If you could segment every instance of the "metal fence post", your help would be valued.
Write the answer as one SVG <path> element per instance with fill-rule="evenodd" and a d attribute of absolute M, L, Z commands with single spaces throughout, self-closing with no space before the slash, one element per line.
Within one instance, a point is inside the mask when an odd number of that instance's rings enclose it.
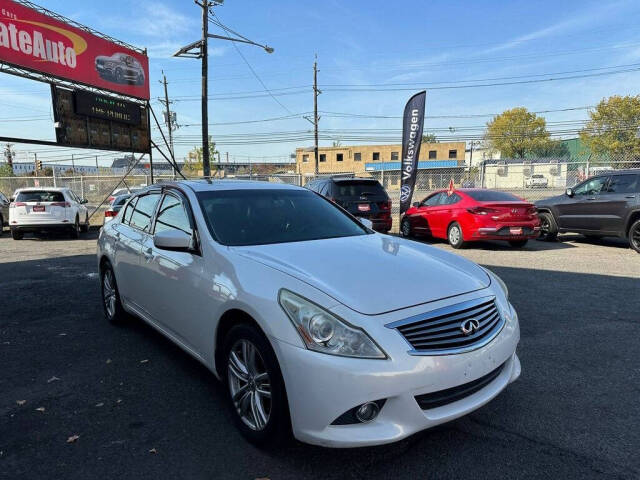
<path fill-rule="evenodd" d="M 84 199 L 85 197 L 84 188 L 84 184 L 83 177 L 81 174 L 80 179 L 81 195 L 81 199 Z"/>

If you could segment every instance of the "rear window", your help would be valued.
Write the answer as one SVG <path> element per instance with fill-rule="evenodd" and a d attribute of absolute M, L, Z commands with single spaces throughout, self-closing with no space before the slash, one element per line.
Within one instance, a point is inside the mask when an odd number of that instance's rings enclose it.
<path fill-rule="evenodd" d="M 16 202 L 64 202 L 65 200 L 63 193 L 58 191 L 48 191 L 43 190 L 39 191 L 27 191 L 19 192 L 16 198 Z"/>
<path fill-rule="evenodd" d="M 496 191 L 492 190 L 478 190 L 472 191 L 463 192 L 467 195 L 477 201 L 523 201 L 519 197 L 507 192 Z"/>
<path fill-rule="evenodd" d="M 372 196 L 380 196 L 387 197 L 386 193 L 381 185 L 376 181 L 370 181 L 355 180 L 351 181 L 345 181 L 335 182 L 337 191 L 336 194 L 337 197 L 349 197 Z"/>

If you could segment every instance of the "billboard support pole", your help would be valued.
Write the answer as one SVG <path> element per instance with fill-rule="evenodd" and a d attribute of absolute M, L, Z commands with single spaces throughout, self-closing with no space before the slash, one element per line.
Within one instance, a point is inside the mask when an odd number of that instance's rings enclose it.
<path fill-rule="evenodd" d="M 202 103 L 201 107 L 202 111 L 202 145 L 203 173 L 205 178 L 210 178 L 209 140 L 208 127 L 208 39 L 209 7 L 210 5 L 208 0 L 202 0 L 202 41 L 201 45 L 202 67 Z"/>

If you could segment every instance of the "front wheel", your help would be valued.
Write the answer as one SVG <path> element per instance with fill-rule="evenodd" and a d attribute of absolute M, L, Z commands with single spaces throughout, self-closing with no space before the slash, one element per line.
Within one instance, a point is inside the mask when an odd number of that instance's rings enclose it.
<path fill-rule="evenodd" d="M 12 227 L 11 231 L 12 239 L 15 240 L 21 240 L 23 237 L 23 232 L 18 231 L 20 230 L 14 229 Z"/>
<path fill-rule="evenodd" d="M 509 241 L 510 246 L 514 247 L 515 248 L 521 248 L 525 246 L 528 242 L 528 239 L 525 239 L 521 240 L 513 240 Z"/>
<path fill-rule="evenodd" d="M 224 356 L 226 363 L 226 373 L 225 378 L 229 393 L 234 422 L 244 437 L 249 441 L 257 445 L 278 444 L 290 437 L 290 425 L 289 412 L 284 383 L 276 357 L 266 337 L 255 327 L 245 324 L 233 326 L 225 339 Z"/>
<path fill-rule="evenodd" d="M 640 254 L 640 219 L 632 224 L 629 230 L 628 235 L 629 243 L 631 248 Z"/>
<path fill-rule="evenodd" d="M 448 239 L 449 243 L 453 248 L 458 249 L 465 247 L 465 242 L 463 238 L 463 232 L 461 226 L 456 222 L 450 225 L 448 232 Z"/>
<path fill-rule="evenodd" d="M 548 212 L 541 212 L 538 214 L 540 221 L 540 232 L 538 240 L 547 241 L 552 241 L 556 240 L 558 232 L 558 228 L 556 224 L 555 220 L 552 214 Z"/>
<path fill-rule="evenodd" d="M 401 226 L 401 235 L 408 238 L 412 236 L 411 225 L 409 219 L 405 217 L 402 221 Z"/>

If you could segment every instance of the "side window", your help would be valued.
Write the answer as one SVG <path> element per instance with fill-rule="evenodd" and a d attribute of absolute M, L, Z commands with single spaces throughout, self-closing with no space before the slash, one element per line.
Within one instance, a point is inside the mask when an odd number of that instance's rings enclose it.
<path fill-rule="evenodd" d="M 138 197 L 134 197 L 128 204 L 122 217 L 121 223 L 128 225 L 130 224 L 130 222 L 131 216 L 135 208 L 136 202 L 138 201 Z"/>
<path fill-rule="evenodd" d="M 318 193 L 324 196 L 327 196 L 329 186 L 329 182 L 324 182 L 326 183 L 321 184 L 318 190 Z"/>
<path fill-rule="evenodd" d="M 150 194 L 139 197 L 139 198 L 132 212 L 130 221 L 130 225 L 145 232 L 149 232 L 151 228 L 151 220 L 158 202 L 160 198 L 160 194 Z"/>
<path fill-rule="evenodd" d="M 640 176 L 636 174 L 629 174 L 625 175 L 614 175 L 610 177 L 606 187 L 602 190 L 601 194 L 614 193 L 633 193 L 640 192 L 639 183 Z"/>
<path fill-rule="evenodd" d="M 423 205 L 428 207 L 437 205 L 439 202 L 443 194 L 441 192 L 435 194 L 423 201 Z"/>
<path fill-rule="evenodd" d="M 583 195 L 597 195 L 601 190 L 603 186 L 607 179 L 607 177 L 596 177 L 585 182 L 574 189 L 574 195 L 578 196 Z"/>
<path fill-rule="evenodd" d="M 155 227 L 155 233 L 171 230 L 179 230 L 192 236 L 192 230 L 187 212 L 182 202 L 176 197 L 172 195 L 165 195 L 162 202 L 156 218 Z"/>
<path fill-rule="evenodd" d="M 440 204 L 445 205 L 452 205 L 458 203 L 461 199 L 461 198 L 458 194 L 454 193 L 450 195 L 444 195 L 444 199 L 440 203 Z"/>

